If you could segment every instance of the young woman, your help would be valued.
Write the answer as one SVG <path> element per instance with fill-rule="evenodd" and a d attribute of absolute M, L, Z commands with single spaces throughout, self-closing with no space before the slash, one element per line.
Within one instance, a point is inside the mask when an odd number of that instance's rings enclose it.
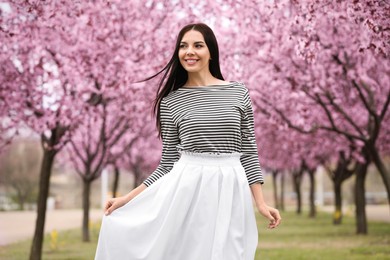
<path fill-rule="evenodd" d="M 95 259 L 116 260 L 128 259 L 161 260 L 253 260 L 258 242 L 258 233 L 252 205 L 251 192 L 259 212 L 269 220 L 269 228 L 276 228 L 281 220 L 279 212 L 265 203 L 262 192 L 263 177 L 260 168 L 254 130 L 253 112 L 248 90 L 243 83 L 225 81 L 220 71 L 218 45 L 213 32 L 207 25 L 199 23 L 185 26 L 178 35 L 174 54 L 165 68 L 151 78 L 155 77 L 163 72 L 154 106 L 158 127 L 163 143 L 162 157 L 159 166 L 142 184 L 124 196 L 108 200 L 106 204 Z"/>

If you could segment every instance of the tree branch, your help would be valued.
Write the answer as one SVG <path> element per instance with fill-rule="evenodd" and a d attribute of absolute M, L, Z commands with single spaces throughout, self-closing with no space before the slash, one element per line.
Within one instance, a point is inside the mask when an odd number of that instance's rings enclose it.
<path fill-rule="evenodd" d="M 390 90 L 387 95 L 387 98 L 380 114 L 379 118 L 381 122 L 383 121 L 386 113 L 389 107 L 390 101 Z"/>
<path fill-rule="evenodd" d="M 316 94 L 315 93 L 316 99 L 325 112 L 327 116 L 332 127 L 323 126 L 319 126 L 319 128 L 330 131 L 338 132 L 336 133 L 342 134 L 348 138 L 357 139 L 359 140 L 366 141 L 363 137 L 352 134 L 346 131 L 344 131 L 338 128 L 335 123 L 331 113 L 326 105 L 318 94 Z"/>
<path fill-rule="evenodd" d="M 306 134 L 311 134 L 315 132 L 315 129 L 312 128 L 311 130 L 304 130 L 303 128 L 296 125 L 292 123 L 290 119 L 279 109 L 277 108 L 273 105 L 267 100 L 261 97 L 260 99 L 274 110 L 289 127 L 290 128 L 295 130 L 301 133 Z M 260 108 L 260 106 L 258 105 L 256 106 Z M 256 101 L 253 102 L 257 103 Z"/>
<path fill-rule="evenodd" d="M 376 110 L 375 112 L 369 104 L 360 87 L 356 82 L 355 80 L 352 80 L 352 84 L 354 88 L 358 91 L 359 95 L 359 96 L 367 110 L 368 110 L 369 114 L 373 116 L 373 117 L 377 117 Z"/>
<path fill-rule="evenodd" d="M 329 92 L 325 93 L 325 96 L 333 107 L 334 107 L 336 111 L 342 115 L 353 127 L 361 136 L 364 136 L 364 134 L 361 130 L 359 126 L 356 125 L 356 124 L 348 114 L 337 104 L 334 101 L 331 97 Z"/>

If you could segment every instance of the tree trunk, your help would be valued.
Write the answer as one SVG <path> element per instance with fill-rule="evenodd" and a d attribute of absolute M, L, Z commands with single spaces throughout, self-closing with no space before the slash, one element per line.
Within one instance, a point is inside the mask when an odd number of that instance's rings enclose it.
<path fill-rule="evenodd" d="M 302 212 L 302 206 L 301 193 L 300 186 L 298 186 L 296 190 L 297 200 L 297 207 L 296 212 L 297 214 L 301 214 Z"/>
<path fill-rule="evenodd" d="M 24 211 L 25 207 L 25 203 L 21 201 L 18 202 L 18 207 L 20 211 Z"/>
<path fill-rule="evenodd" d="M 119 181 L 119 176 L 120 172 L 118 167 L 116 165 L 114 168 L 114 178 L 112 192 L 114 198 L 117 197 L 117 193 Z"/>
<path fill-rule="evenodd" d="M 333 183 L 335 204 L 335 210 L 333 216 L 333 224 L 338 225 L 342 223 L 343 212 L 342 211 L 342 186 L 343 182 L 349 178 L 355 173 L 355 169 L 349 169 L 351 165 L 354 161 L 351 155 L 347 158 L 344 152 L 339 152 L 339 155 L 336 168 L 333 172 L 329 167 L 328 170 L 329 176 Z"/>
<path fill-rule="evenodd" d="M 19 200 L 19 209 L 20 211 L 24 211 L 25 209 L 25 200 L 21 200 L 20 202 Z"/>
<path fill-rule="evenodd" d="M 272 170 L 273 184 L 273 193 L 274 197 L 275 207 L 279 209 L 280 208 L 279 203 L 278 193 L 277 186 L 277 177 L 279 172 L 275 170 L 273 172 Z"/>
<path fill-rule="evenodd" d="M 368 165 L 369 163 L 368 162 L 364 162 L 358 166 L 356 174 L 355 193 L 356 218 L 356 233 L 359 234 L 366 234 L 368 233 L 367 228 L 367 220 L 365 208 L 366 204 L 365 197 L 365 180 L 367 172 Z"/>
<path fill-rule="evenodd" d="M 334 181 L 333 183 L 335 199 L 335 211 L 333 215 L 333 224 L 336 225 L 340 225 L 342 222 L 342 215 L 343 217 L 342 210 L 342 182 Z"/>
<path fill-rule="evenodd" d="M 26 198 L 25 199 L 25 194 L 23 194 L 23 192 L 19 189 L 17 189 L 17 200 L 19 201 L 17 201 L 19 209 L 19 210 L 24 211 Z"/>
<path fill-rule="evenodd" d="M 54 160 L 57 151 L 44 149 L 43 158 L 40 173 L 39 191 L 37 205 L 37 216 L 34 235 L 31 248 L 29 260 L 39 260 L 41 259 L 44 234 L 44 229 L 46 214 L 47 199 L 49 194 L 49 190 L 51 173 L 52 167 Z"/>
<path fill-rule="evenodd" d="M 82 201 L 83 211 L 82 230 L 82 236 L 83 242 L 88 242 L 90 241 L 89 228 L 89 220 L 90 200 L 90 195 L 91 181 L 87 179 L 83 179 L 83 196 Z"/>
<path fill-rule="evenodd" d="M 316 217 L 316 213 L 315 198 L 315 169 L 308 169 L 310 184 L 309 200 L 310 206 L 309 213 L 309 217 L 313 218 Z"/>
<path fill-rule="evenodd" d="M 138 167 L 138 163 L 133 169 L 134 175 L 134 188 L 137 188 L 142 182 L 142 178 L 141 180 L 142 174 L 142 173 L 139 166 Z"/>
<path fill-rule="evenodd" d="M 285 175 L 284 171 L 281 175 L 280 182 L 281 180 L 280 198 L 280 200 L 279 204 L 282 211 L 286 210 L 285 209 L 285 195 L 284 197 L 285 191 Z"/>
<path fill-rule="evenodd" d="M 302 213 L 302 209 L 301 190 L 301 182 L 303 173 L 303 169 L 299 169 L 301 170 L 293 171 L 293 180 L 294 190 L 296 194 L 297 200 L 297 207 L 296 212 L 297 214 L 301 214 Z"/>
<path fill-rule="evenodd" d="M 386 189 L 388 199 L 388 203 L 390 206 L 390 173 L 386 168 L 379 155 L 376 149 L 372 149 L 371 153 L 373 161 L 377 168 L 381 176 Z"/>

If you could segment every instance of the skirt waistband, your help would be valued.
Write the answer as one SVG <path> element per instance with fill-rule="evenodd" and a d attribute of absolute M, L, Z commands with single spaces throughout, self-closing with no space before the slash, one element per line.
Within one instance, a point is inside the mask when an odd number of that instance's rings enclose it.
<path fill-rule="evenodd" d="M 181 154 L 179 161 L 189 163 L 203 164 L 214 165 L 232 165 L 241 164 L 240 158 L 242 154 L 242 153 L 235 152 L 229 153 L 221 153 L 197 152 L 183 151 L 183 150 L 178 152 Z"/>

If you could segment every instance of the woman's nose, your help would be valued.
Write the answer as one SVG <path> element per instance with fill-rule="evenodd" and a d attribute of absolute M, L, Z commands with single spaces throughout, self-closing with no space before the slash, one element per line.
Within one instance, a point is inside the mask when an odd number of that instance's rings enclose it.
<path fill-rule="evenodd" d="M 192 55 L 193 54 L 193 50 L 190 46 L 189 48 L 188 46 L 186 54 L 188 55 Z"/>

